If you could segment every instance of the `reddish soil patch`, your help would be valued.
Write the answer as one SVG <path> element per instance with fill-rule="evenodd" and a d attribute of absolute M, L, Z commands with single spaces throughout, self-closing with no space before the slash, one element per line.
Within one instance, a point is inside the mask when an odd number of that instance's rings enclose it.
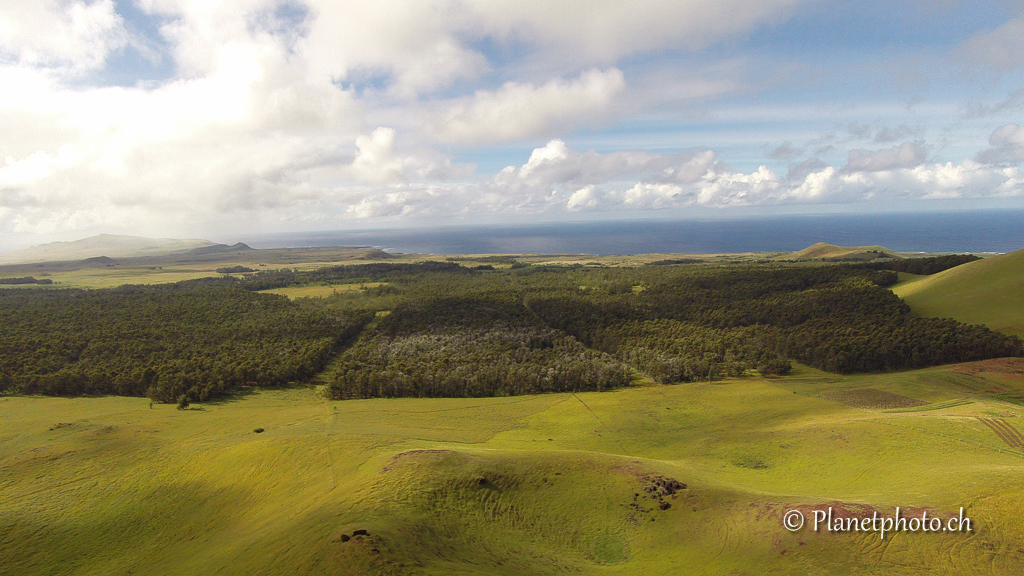
<path fill-rule="evenodd" d="M 962 374 L 971 375 L 976 375 L 983 372 L 994 373 L 1018 375 L 1024 376 L 1024 358 L 999 358 L 957 365 L 949 368 L 949 371 Z"/>
<path fill-rule="evenodd" d="M 990 418 L 979 417 L 977 419 L 988 427 L 1002 440 L 1009 446 L 1013 448 L 1024 448 L 1024 437 L 1012 424 L 1001 418 Z"/>

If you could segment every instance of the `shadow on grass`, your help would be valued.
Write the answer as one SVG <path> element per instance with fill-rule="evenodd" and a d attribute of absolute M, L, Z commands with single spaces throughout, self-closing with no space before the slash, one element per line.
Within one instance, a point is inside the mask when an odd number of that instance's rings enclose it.
<path fill-rule="evenodd" d="M 288 387 L 262 387 L 246 386 L 225 391 L 215 397 L 200 403 L 202 405 L 219 406 L 242 400 L 254 395 L 263 390 L 269 390 L 285 388 Z"/>

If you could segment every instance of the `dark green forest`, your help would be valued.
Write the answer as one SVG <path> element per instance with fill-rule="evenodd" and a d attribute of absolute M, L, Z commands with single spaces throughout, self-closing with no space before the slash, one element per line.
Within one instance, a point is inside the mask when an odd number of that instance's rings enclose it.
<path fill-rule="evenodd" d="M 108 290 L 0 290 L 0 391 L 62 395 L 101 394 L 147 396 L 159 401 L 177 401 L 183 394 L 194 400 L 205 400 L 239 386 L 275 386 L 310 377 L 322 368 L 341 343 L 353 338 L 371 317 L 367 315 L 305 311 L 281 296 L 254 293 L 237 288 L 189 288 L 172 285 L 168 287 L 125 287 Z"/>
<path fill-rule="evenodd" d="M 38 279 L 30 276 L 28 277 L 14 277 L 0 278 L 0 285 L 21 285 L 32 284 L 49 285 L 54 283 L 51 279 Z"/>
<path fill-rule="evenodd" d="M 889 270 L 919 275 L 930 275 L 973 261 L 980 260 L 980 257 L 970 254 L 953 254 L 944 256 L 913 258 L 888 261 L 870 262 L 859 265 L 863 267 L 879 270 Z"/>
<path fill-rule="evenodd" d="M 916 317 L 887 287 L 897 281 L 896 271 L 857 264 L 722 264 L 681 262 L 639 267 L 537 266 L 496 258 L 491 265 L 476 262 L 377 263 L 329 267 L 312 271 L 279 270 L 153 286 L 132 286 L 94 291 L 26 288 L 0 291 L 0 390 L 9 393 L 146 395 L 158 401 L 206 400 L 241 386 L 275 386 L 318 379 L 332 398 L 484 396 L 613 389 L 644 375 L 660 383 L 680 383 L 752 374 L 777 375 L 789 373 L 792 360 L 835 373 L 886 371 L 1024 354 L 1020 339 L 951 320 Z M 374 286 L 337 292 L 331 297 L 289 299 L 257 291 L 294 285 L 374 282 Z M 954 257 L 922 262 L 914 270 L 937 270 L 958 261 Z"/>

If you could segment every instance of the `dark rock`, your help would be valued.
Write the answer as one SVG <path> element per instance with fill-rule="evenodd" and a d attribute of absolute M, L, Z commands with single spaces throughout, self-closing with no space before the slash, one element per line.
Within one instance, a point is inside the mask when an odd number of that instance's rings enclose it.
<path fill-rule="evenodd" d="M 368 531 L 364 529 L 357 529 L 359 530 L 354 530 L 352 535 L 355 536 L 368 535 Z"/>
<path fill-rule="evenodd" d="M 265 431 L 263 428 L 256 428 L 255 430 L 254 428 L 254 433 L 261 433 Z"/>
<path fill-rule="evenodd" d="M 346 534 L 342 534 L 340 537 L 341 542 L 347 542 L 352 538 Z"/>
<path fill-rule="evenodd" d="M 666 510 L 671 507 L 671 503 L 663 501 L 659 504 L 660 511 L 661 510 Z"/>

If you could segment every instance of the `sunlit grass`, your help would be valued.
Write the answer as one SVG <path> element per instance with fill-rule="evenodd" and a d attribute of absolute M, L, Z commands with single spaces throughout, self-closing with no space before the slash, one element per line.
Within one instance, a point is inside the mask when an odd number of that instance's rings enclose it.
<path fill-rule="evenodd" d="M 839 377 L 798 366 L 794 377 L 630 388 L 611 392 L 476 399 L 381 399 L 327 402 L 312 388 L 260 391 L 183 411 L 137 398 L 0 397 L 0 565 L 16 574 L 193 574 L 556 574 L 845 573 L 1018 574 L 1024 565 L 1021 553 L 1024 459 L 976 418 L 996 414 L 1013 424 L 1024 419 L 1024 408 L 985 396 L 980 384 L 1012 385 L 985 371 L 938 368 L 903 373 Z M 966 506 L 979 528 L 975 535 L 901 534 L 882 547 L 875 536 L 790 533 L 781 528 L 780 514 L 794 505 L 845 503 L 879 508 L 918 506 L 943 514 Z M 875 388 L 930 402 L 972 399 L 925 412 L 896 413 L 844 406 L 820 396 L 838 388 Z M 689 484 L 662 512 L 643 490 L 645 476 L 662 475 Z M 368 539 L 340 542 L 358 528 L 370 531 Z M 634 492 L 645 512 L 632 508 Z"/>

